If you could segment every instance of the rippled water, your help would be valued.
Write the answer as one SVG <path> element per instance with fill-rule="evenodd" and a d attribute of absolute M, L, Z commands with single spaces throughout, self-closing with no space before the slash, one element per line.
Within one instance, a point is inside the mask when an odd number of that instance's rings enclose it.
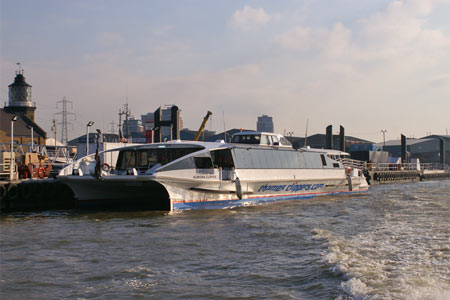
<path fill-rule="evenodd" d="M 0 299 L 450 299 L 450 180 L 374 186 L 368 194 L 349 196 L 332 196 L 300 201 L 289 201 L 235 209 L 187 211 L 176 213 L 142 212 L 102 212 L 68 211 L 2 215 L 1 220 Z"/>

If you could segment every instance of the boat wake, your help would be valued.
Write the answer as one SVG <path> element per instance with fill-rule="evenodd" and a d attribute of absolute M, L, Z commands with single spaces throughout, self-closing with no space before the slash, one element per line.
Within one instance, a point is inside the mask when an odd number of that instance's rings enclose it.
<path fill-rule="evenodd" d="M 322 263 L 336 276 L 342 277 L 339 288 L 342 294 L 336 299 L 450 299 L 450 279 L 448 275 L 450 264 L 450 247 L 448 243 L 448 237 L 435 235 L 428 236 L 428 241 L 425 233 L 417 234 L 418 229 L 407 222 L 396 222 L 392 225 L 391 220 L 386 220 L 377 226 L 374 231 L 362 233 L 352 237 L 346 237 L 327 230 L 313 229 L 313 239 L 323 241 L 327 249 L 322 254 Z"/>

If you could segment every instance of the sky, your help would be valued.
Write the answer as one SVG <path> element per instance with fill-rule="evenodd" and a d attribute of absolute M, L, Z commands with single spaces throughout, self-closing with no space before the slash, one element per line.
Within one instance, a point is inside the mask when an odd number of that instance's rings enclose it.
<path fill-rule="evenodd" d="M 36 122 L 51 136 L 51 120 L 55 117 L 60 122 L 63 96 L 71 102 L 67 107 L 75 116 L 69 115 L 69 140 L 85 133 L 87 121 L 95 121 L 94 127 L 106 132 L 117 131 L 119 109 L 127 102 L 133 116 L 138 117 L 167 104 L 175 104 L 180 108 L 185 129 L 197 130 L 208 110 L 213 114 L 205 129 L 221 132 L 232 128 L 256 129 L 257 117 L 265 114 L 273 117 L 276 133 L 293 132 L 293 136 L 304 136 L 308 125 L 308 135 L 325 132 L 326 126 L 333 125 L 333 132 L 337 134 L 340 124 L 346 128 L 346 134 L 376 142 L 383 141 L 382 129 L 386 131 L 386 140 L 399 139 L 401 134 L 418 138 L 431 134 L 450 134 L 450 0 L 340 0 L 330 1 L 316 0 L 246 1 L 224 0 L 126 0 L 86 0 L 68 1 L 0 0 L 0 106 L 8 101 L 8 87 L 13 81 L 20 61 L 27 82 L 33 86 L 32 100 L 37 103 Z"/>

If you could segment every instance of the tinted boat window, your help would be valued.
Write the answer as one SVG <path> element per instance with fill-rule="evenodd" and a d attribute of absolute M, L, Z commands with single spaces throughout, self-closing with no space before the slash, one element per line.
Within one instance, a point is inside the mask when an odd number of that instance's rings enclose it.
<path fill-rule="evenodd" d="M 233 136 L 232 141 L 232 143 L 236 143 L 251 144 L 260 144 L 261 137 L 259 136 L 261 135 L 250 134 L 252 135 L 237 135 Z"/>
<path fill-rule="evenodd" d="M 119 154 L 119 156 L 116 167 L 118 169 L 123 169 L 132 168 L 136 166 L 136 152 L 132 150 L 128 150 L 126 151 L 121 151 Z"/>
<path fill-rule="evenodd" d="M 128 150 L 120 151 L 116 167 L 119 169 L 124 170 L 130 168 L 134 168 L 145 169 L 150 168 L 158 163 L 164 165 L 179 158 L 189 154 L 203 149 L 203 147 L 200 148 L 197 147 L 193 148 L 164 148 L 150 149 Z"/>
<path fill-rule="evenodd" d="M 248 149 L 242 148 L 233 148 L 236 168 L 249 169 L 278 169 L 301 168 L 322 168 L 323 166 L 319 153 L 307 153 L 291 150 L 274 150 L 263 148 L 252 148 Z"/>
<path fill-rule="evenodd" d="M 210 157 L 194 157 L 195 165 L 197 169 L 212 169 L 213 167 L 212 161 Z"/>
<path fill-rule="evenodd" d="M 215 150 L 210 152 L 213 160 L 214 166 L 216 166 L 219 168 L 227 169 L 228 168 L 234 168 L 234 164 L 232 155 L 230 149 L 224 149 L 222 150 Z"/>

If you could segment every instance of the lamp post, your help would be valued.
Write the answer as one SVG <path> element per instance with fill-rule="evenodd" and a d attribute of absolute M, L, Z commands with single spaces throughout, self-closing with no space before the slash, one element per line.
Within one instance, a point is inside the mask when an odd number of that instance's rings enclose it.
<path fill-rule="evenodd" d="M 34 148 L 34 131 L 33 126 L 27 125 L 26 127 L 31 130 L 31 152 L 33 152 Z"/>
<path fill-rule="evenodd" d="M 86 157 L 89 153 L 89 127 L 91 127 L 94 123 L 93 121 L 89 121 L 86 126 Z"/>
<path fill-rule="evenodd" d="M 15 116 L 11 119 L 11 137 L 10 156 L 10 181 L 13 181 L 14 177 L 14 172 L 15 164 L 14 166 L 15 161 L 15 157 L 13 160 L 13 147 L 14 129 L 14 122 L 18 120 L 18 118 L 19 117 Z"/>
<path fill-rule="evenodd" d="M 383 152 L 385 149 L 385 132 L 386 134 L 387 130 L 381 130 L 381 131 L 383 135 Z"/>

